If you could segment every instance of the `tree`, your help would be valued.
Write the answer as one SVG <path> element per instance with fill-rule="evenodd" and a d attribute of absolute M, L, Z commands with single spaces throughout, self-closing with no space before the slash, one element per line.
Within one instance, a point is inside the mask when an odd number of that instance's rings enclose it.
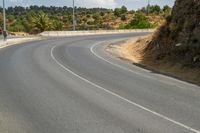
<path fill-rule="evenodd" d="M 104 12 L 100 12 L 100 14 L 102 17 L 106 14 Z"/>
<path fill-rule="evenodd" d="M 125 14 L 121 15 L 121 20 L 124 21 L 127 19 Z"/>
<path fill-rule="evenodd" d="M 25 27 L 23 25 L 21 20 L 19 19 L 16 21 L 14 21 L 16 22 L 12 24 L 11 27 L 7 27 L 9 28 L 7 29 L 15 32 L 19 32 L 24 31 Z"/>
<path fill-rule="evenodd" d="M 114 13 L 115 16 L 119 17 L 123 14 L 127 13 L 128 11 L 128 9 L 124 6 L 120 7 L 122 8 L 115 8 Z"/>
<path fill-rule="evenodd" d="M 145 14 L 149 13 L 153 14 L 157 14 L 161 13 L 162 10 L 161 9 L 159 5 L 150 5 L 152 6 L 148 5 L 147 7 L 143 7 L 136 12 L 141 12 Z"/>
<path fill-rule="evenodd" d="M 160 6 L 157 5 L 154 5 L 149 7 L 150 9 L 150 13 L 153 13 L 158 14 L 162 11 L 161 10 Z"/>
<path fill-rule="evenodd" d="M 164 11 L 165 16 L 169 16 L 171 14 L 172 8 L 167 5 L 166 4 L 163 8 L 163 13 Z"/>
<path fill-rule="evenodd" d="M 119 8 L 115 8 L 114 11 L 114 15 L 118 17 L 120 17 L 121 13 L 121 9 Z"/>
<path fill-rule="evenodd" d="M 94 20 L 99 20 L 100 18 L 100 14 L 98 13 L 94 13 L 96 14 L 92 14 L 94 15 L 92 16 Z"/>
<path fill-rule="evenodd" d="M 30 23 L 29 19 L 25 18 L 24 18 L 22 22 L 22 24 L 24 28 L 24 32 L 26 32 L 30 33 L 33 27 L 32 26 Z"/>
<path fill-rule="evenodd" d="M 126 24 L 125 28 L 130 29 L 138 29 L 153 28 L 154 26 L 154 25 L 150 23 L 147 17 L 142 13 L 136 13 L 133 20 L 127 25 Z"/>
<path fill-rule="evenodd" d="M 32 18 L 32 23 L 33 27 L 39 29 L 40 32 L 42 32 L 46 30 L 49 30 L 51 26 L 51 22 L 48 16 L 48 15 L 41 11 L 38 13 L 33 15 Z"/>
<path fill-rule="evenodd" d="M 121 8 L 121 12 L 120 10 L 121 14 L 124 14 L 128 12 L 128 11 L 127 7 L 123 6 Z"/>
<path fill-rule="evenodd" d="M 53 21 L 52 26 L 53 30 L 63 30 L 63 25 L 64 25 L 62 21 L 60 20 L 56 20 L 58 19 L 54 20 Z"/>

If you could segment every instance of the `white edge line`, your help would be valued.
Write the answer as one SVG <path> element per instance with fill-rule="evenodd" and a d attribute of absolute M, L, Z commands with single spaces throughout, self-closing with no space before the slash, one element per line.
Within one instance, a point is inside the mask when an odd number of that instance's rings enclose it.
<path fill-rule="evenodd" d="M 127 68 L 122 66 L 115 63 L 113 63 L 105 59 L 94 52 L 94 48 L 98 45 L 104 42 L 99 42 L 101 43 L 97 43 L 93 45 L 90 47 L 90 51 L 96 56 L 102 60 L 110 64 L 118 67 L 125 70 L 133 73 L 141 76 L 151 78 L 149 79 L 154 79 L 154 80 L 156 79 L 149 76 L 144 76 L 143 74 L 139 73 Z"/>
<path fill-rule="evenodd" d="M 61 67 L 65 70 L 67 71 L 73 75 L 90 84 L 110 94 L 119 98 L 120 99 L 125 101 L 141 109 L 151 113 L 163 119 L 171 122 L 177 125 L 186 129 L 195 133 L 200 133 L 200 131 L 197 130 L 183 124 L 174 120 L 163 115 L 149 109 L 143 106 L 133 102 L 117 94 L 102 87 L 84 78 L 80 76 L 74 72 L 70 70 L 63 65 L 58 61 L 56 59 L 53 54 L 53 51 L 57 45 L 54 45 L 51 49 L 51 56 L 54 61 Z M 98 44 L 100 44 L 99 42 Z"/>
<path fill-rule="evenodd" d="M 110 64 L 118 67 L 122 69 L 138 75 L 151 79 L 155 80 L 159 80 L 157 78 L 153 78 L 153 77 L 142 74 L 143 73 L 136 72 L 130 69 L 117 64 L 109 61 L 104 58 L 100 56 L 96 53 L 94 52 L 94 48 L 98 45 L 104 42 L 106 41 L 104 41 L 102 42 L 100 42 L 95 44 L 90 47 L 90 50 L 92 54 L 93 54 L 100 59 Z M 165 76 L 163 77 L 168 78 L 171 80 L 175 80 L 175 81 L 183 84 L 192 86 L 196 87 L 196 85 L 188 83 L 186 83 L 183 81 L 182 81 L 172 78 Z M 167 83 L 168 84 L 169 84 L 173 86 L 176 86 L 182 88 L 181 86 L 172 84 L 168 82 Z M 165 82 L 161 80 L 158 81 L 166 84 L 166 82 Z"/>

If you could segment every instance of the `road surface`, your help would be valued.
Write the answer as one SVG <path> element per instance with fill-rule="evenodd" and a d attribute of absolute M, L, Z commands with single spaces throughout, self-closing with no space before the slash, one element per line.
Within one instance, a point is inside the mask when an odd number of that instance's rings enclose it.
<path fill-rule="evenodd" d="M 144 33 L 131 33 L 133 34 L 88 36 L 82 37 L 60 38 L 54 38 L 27 43 L 8 47 L 0 50 L 0 133 L 199 133 L 200 129 L 200 87 L 149 71 L 138 67 L 113 57 L 104 51 L 104 47 L 110 42 L 117 39 L 123 39 L 146 34 Z"/>

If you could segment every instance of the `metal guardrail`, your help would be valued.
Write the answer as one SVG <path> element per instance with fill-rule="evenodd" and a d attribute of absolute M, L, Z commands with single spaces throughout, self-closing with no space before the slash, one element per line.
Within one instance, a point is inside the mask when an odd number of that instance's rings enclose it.
<path fill-rule="evenodd" d="M 85 31 L 46 31 L 42 33 L 40 33 L 41 36 L 52 37 L 57 37 L 72 36 L 79 36 L 94 35 L 112 34 L 128 33 L 143 32 L 153 32 L 156 30 L 154 29 L 136 29 L 132 30 L 101 30 Z"/>

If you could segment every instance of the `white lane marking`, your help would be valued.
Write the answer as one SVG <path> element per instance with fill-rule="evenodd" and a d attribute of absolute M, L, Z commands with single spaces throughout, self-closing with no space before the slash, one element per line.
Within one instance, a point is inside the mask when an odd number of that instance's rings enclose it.
<path fill-rule="evenodd" d="M 53 52 L 55 48 L 58 45 L 56 45 L 52 47 L 51 50 L 51 58 L 62 68 L 73 75 L 86 82 L 106 92 L 109 94 L 110 94 L 117 97 L 118 98 L 127 102 L 130 104 L 131 104 L 137 107 L 150 113 L 154 114 L 154 115 L 159 117 L 170 122 L 174 123 L 174 124 L 184 128 L 195 133 L 200 133 L 200 131 L 197 130 L 183 124 L 174 120 L 163 115 L 158 113 L 143 106 L 138 104 L 123 97 L 117 94 L 102 87 L 82 77 L 69 69 L 63 65 L 57 60 L 56 59 L 54 55 L 53 56 Z"/>
<path fill-rule="evenodd" d="M 144 77 L 149 77 L 147 78 L 158 80 L 154 78 L 143 74 L 138 72 L 136 72 L 132 70 L 117 64 L 109 61 L 95 53 L 94 50 L 95 47 L 100 44 L 104 42 L 100 42 L 98 43 L 97 43 L 91 46 L 90 49 L 91 53 L 95 55 L 97 57 L 106 62 L 110 64 L 118 67 L 122 69 L 133 73 Z"/>
<path fill-rule="evenodd" d="M 98 45 L 104 43 L 104 41 L 100 42 L 99 42 L 91 46 L 90 49 L 91 53 L 93 54 L 100 59 L 110 64 L 120 68 L 122 69 L 138 75 L 141 76 L 151 79 L 161 82 L 165 84 L 166 84 L 179 87 L 180 88 L 182 88 L 182 86 L 176 84 L 176 85 L 172 83 L 163 81 L 164 80 L 158 80 L 160 79 L 156 78 L 146 75 L 142 74 L 143 73 L 136 72 L 126 67 L 124 67 L 115 63 L 111 62 L 100 56 L 95 52 L 94 53 L 94 48 Z M 171 80 L 175 80 L 175 81 L 180 83 L 182 84 L 189 85 L 195 87 L 196 87 L 196 85 L 190 84 L 183 81 L 177 80 L 176 79 L 165 76 L 163 77 L 165 78 L 169 78 Z"/>

